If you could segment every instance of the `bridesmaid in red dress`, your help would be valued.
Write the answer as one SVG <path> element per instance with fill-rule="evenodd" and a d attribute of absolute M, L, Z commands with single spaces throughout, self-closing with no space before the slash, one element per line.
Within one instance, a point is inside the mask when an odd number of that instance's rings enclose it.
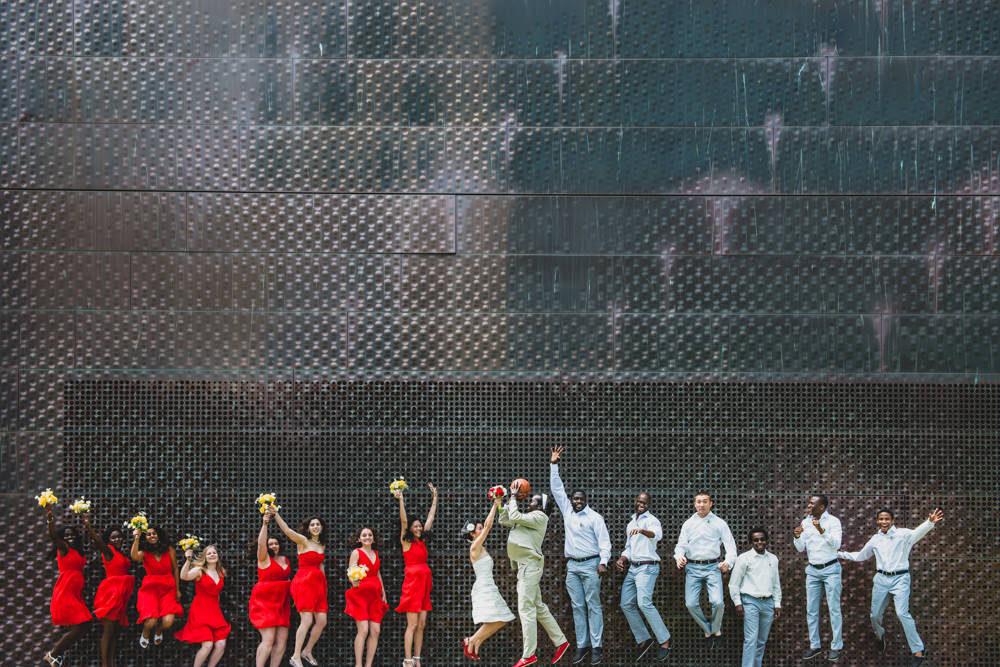
<path fill-rule="evenodd" d="M 84 526 L 92 541 L 99 549 L 106 576 L 100 583 L 94 598 L 94 615 L 100 620 L 102 627 L 102 636 L 100 645 L 101 667 L 115 667 L 115 662 L 119 627 L 128 627 L 127 605 L 134 588 L 135 578 L 130 574 L 131 560 L 123 554 L 124 538 L 122 530 L 114 526 L 109 526 L 100 536 L 92 527 L 87 514 L 83 514 L 82 519 Z"/>
<path fill-rule="evenodd" d="M 50 606 L 51 617 L 53 625 L 70 628 L 57 641 L 53 648 L 43 656 L 49 665 L 62 665 L 62 653 L 76 642 L 83 635 L 92 616 L 82 597 L 84 585 L 84 569 L 86 562 L 82 552 L 83 545 L 81 533 L 76 527 L 69 526 L 57 527 L 50 507 L 45 507 L 49 538 L 53 542 L 52 557 L 56 559 L 59 573 L 53 591 Z"/>
<path fill-rule="evenodd" d="M 377 550 L 377 540 L 373 529 L 365 526 L 358 531 L 355 540 L 359 547 L 352 551 L 348 567 L 363 566 L 368 567 L 367 576 L 359 582 L 349 581 L 350 587 L 345 592 L 345 613 L 355 620 L 357 628 L 356 636 L 354 641 L 355 667 L 362 667 L 364 651 L 367 644 L 367 660 L 364 664 L 368 667 L 373 666 L 379 638 L 381 622 L 388 608 L 383 579 L 380 570 L 381 563 Z"/>
<path fill-rule="evenodd" d="M 428 564 L 428 553 L 425 540 L 432 528 L 438 505 L 438 490 L 433 484 L 427 483 L 432 495 L 431 506 L 425 522 L 417 518 L 408 519 L 402 492 L 395 492 L 399 505 L 401 527 L 400 540 L 402 547 L 405 566 L 405 571 L 400 602 L 396 608 L 397 612 L 406 614 L 407 622 L 404 638 L 404 648 L 405 654 L 404 667 L 421 667 L 421 653 L 428 612 L 432 609 L 430 594 L 432 586 L 432 574 Z"/>
<path fill-rule="evenodd" d="M 257 581 L 252 590 L 249 603 L 249 618 L 252 625 L 260 632 L 261 640 L 256 652 L 256 667 L 279 667 L 285 652 L 290 622 L 290 603 L 289 580 L 291 573 L 290 562 L 282 553 L 281 544 L 277 537 L 268 537 L 268 528 L 272 515 L 269 511 L 262 514 L 262 522 L 256 545 Z"/>
<path fill-rule="evenodd" d="M 290 528 L 273 506 L 271 511 L 280 529 L 296 545 L 299 568 L 291 583 L 290 592 L 300 617 L 300 622 L 296 632 L 294 652 L 289 661 L 291 667 L 303 667 L 303 662 L 315 666 L 319 664 L 311 652 L 320 638 L 327 623 L 328 603 L 328 587 L 324 568 L 325 548 L 327 537 L 325 524 L 320 517 L 311 517 L 302 522 L 299 533 Z"/>
<path fill-rule="evenodd" d="M 171 628 L 177 616 L 183 614 L 183 608 L 180 603 L 180 582 L 175 550 L 170 544 L 169 534 L 163 528 L 151 526 L 144 532 L 134 529 L 130 554 L 133 561 L 142 563 L 145 572 L 137 596 L 138 623 L 144 626 L 138 642 L 143 649 L 149 648 L 151 634 L 156 645 L 163 642 L 163 632 Z"/>
<path fill-rule="evenodd" d="M 231 627 L 224 617 L 220 608 L 219 597 L 225 582 L 225 569 L 221 562 L 218 549 L 214 544 L 205 547 L 198 559 L 194 562 L 192 550 L 185 551 L 185 561 L 180 573 L 182 581 L 195 581 L 195 595 L 189 610 L 188 619 L 184 627 L 174 635 L 177 639 L 186 643 L 200 644 L 193 661 L 194 667 L 201 667 L 207 663 L 208 667 L 216 667 L 223 657 Z"/>

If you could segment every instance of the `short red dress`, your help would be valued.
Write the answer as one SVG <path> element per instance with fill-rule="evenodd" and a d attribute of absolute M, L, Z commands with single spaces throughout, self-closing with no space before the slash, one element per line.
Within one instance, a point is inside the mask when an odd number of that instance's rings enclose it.
<path fill-rule="evenodd" d="M 87 622 L 92 619 L 92 615 L 83 600 L 82 594 L 84 586 L 84 569 L 86 561 L 82 554 L 71 546 L 65 555 L 56 552 L 57 565 L 59 573 L 53 591 L 50 606 L 52 623 L 57 626 L 71 626 Z"/>
<path fill-rule="evenodd" d="M 374 561 L 370 560 L 364 550 L 356 549 L 359 555 L 358 564 L 369 567 L 367 575 L 357 586 L 349 586 L 345 592 L 345 613 L 357 621 L 368 621 L 380 624 L 388 609 L 388 605 L 383 599 L 383 587 L 379 577 L 380 559 L 377 552 L 374 552 Z"/>
<path fill-rule="evenodd" d="M 102 553 L 102 561 L 105 571 L 105 577 L 100 583 L 94 598 L 94 614 L 97 618 L 115 621 L 124 627 L 128 625 L 127 612 L 127 604 L 134 589 L 135 577 L 130 572 L 131 560 L 115 548 L 109 546 L 113 556 L 110 560 L 105 558 Z"/>
<path fill-rule="evenodd" d="M 432 573 L 428 563 L 428 551 L 424 540 L 412 540 L 410 549 L 404 553 L 405 572 L 400 601 L 395 610 L 400 613 L 412 613 L 432 610 L 431 598 L 432 582 Z"/>
<path fill-rule="evenodd" d="M 290 627 L 290 584 L 291 564 L 283 568 L 274 558 L 270 558 L 270 563 L 268 567 L 263 569 L 258 566 L 258 580 L 251 592 L 248 608 L 250 622 L 255 628 L 260 629 L 275 627 Z"/>
<path fill-rule="evenodd" d="M 299 567 L 290 585 L 290 592 L 298 612 L 328 613 L 328 588 L 325 572 L 320 568 L 326 555 L 315 551 L 306 551 L 298 554 L 298 561 Z"/>
<path fill-rule="evenodd" d="M 194 598 L 188 612 L 188 619 L 184 627 L 174 635 L 177 639 L 184 642 L 196 644 L 219 641 L 226 639 L 230 633 L 231 627 L 224 617 L 220 607 L 219 596 L 224 585 L 224 577 L 220 574 L 217 582 L 207 572 L 203 572 L 201 577 L 196 581 Z"/>
<path fill-rule="evenodd" d="M 143 565 L 145 572 L 137 597 L 138 624 L 142 624 L 146 620 L 152 618 L 161 618 L 167 615 L 183 615 L 183 608 L 176 596 L 176 583 L 173 572 L 172 561 L 169 552 L 162 553 L 158 559 L 152 552 L 146 551 L 143 555 Z"/>

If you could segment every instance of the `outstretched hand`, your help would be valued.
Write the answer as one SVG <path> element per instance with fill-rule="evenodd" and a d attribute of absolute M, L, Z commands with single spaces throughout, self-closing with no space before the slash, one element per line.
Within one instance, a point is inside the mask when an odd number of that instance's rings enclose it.
<path fill-rule="evenodd" d="M 428 482 L 427 486 L 433 495 L 437 495 L 438 491 L 437 487 L 432 483 Z"/>
<path fill-rule="evenodd" d="M 552 448 L 550 455 L 550 463 L 555 464 L 559 463 L 561 456 L 565 452 L 565 447 L 560 445 Z"/>
<path fill-rule="evenodd" d="M 940 508 L 936 508 L 928 515 L 928 520 L 935 524 L 943 520 L 944 516 L 944 512 Z"/>

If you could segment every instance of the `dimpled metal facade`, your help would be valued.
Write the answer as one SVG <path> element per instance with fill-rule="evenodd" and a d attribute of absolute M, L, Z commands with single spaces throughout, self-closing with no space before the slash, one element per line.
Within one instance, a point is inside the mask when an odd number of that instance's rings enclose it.
<path fill-rule="evenodd" d="M 403 567 L 388 481 L 401 474 L 417 484 L 410 506 L 426 512 L 428 479 L 441 486 L 442 504 L 431 556 L 437 579 L 424 665 L 458 665 L 461 638 L 471 633 L 470 570 L 458 529 L 486 512 L 485 489 L 521 473 L 546 488 L 548 447 L 564 444 L 566 484 L 587 489 L 621 550 L 633 494 L 649 489 L 666 534 L 659 553 L 668 556 L 697 489 L 712 489 L 743 550 L 751 525 L 767 525 L 781 565 L 786 611 L 771 633 L 767 664 L 794 665 L 806 644 L 803 565 L 789 534 L 811 490 L 828 492 L 852 550 L 873 533 L 876 508 L 893 507 L 901 525 L 914 526 L 937 504 L 948 519 L 913 551 L 913 612 L 935 665 L 1000 664 L 1000 643 L 992 617 L 1000 601 L 1000 464 L 1000 3 L 959 0 L 821 0 L 802 2 L 651 0 L 277 0 L 5 0 L 0 7 L 0 479 L 3 502 L 0 665 L 38 664 L 53 636 L 47 604 L 55 573 L 34 495 L 50 485 L 66 505 L 81 493 L 95 501 L 95 524 L 119 523 L 141 508 L 176 532 L 192 532 L 220 545 L 230 570 L 222 605 L 234 626 L 224 665 L 250 665 L 258 637 L 245 618 L 254 569 L 246 550 L 257 529 L 256 494 L 274 490 L 291 522 L 316 512 L 331 521 L 331 623 L 315 654 L 326 665 L 350 665 L 353 623 L 341 613 L 350 534 L 365 521 L 381 532 L 389 601 L 397 600 Z M 708 655 L 683 604 L 683 575 L 665 566 L 654 598 L 674 636 L 674 665 L 734 665 L 740 655 L 742 627 L 728 600 L 722 648 Z M 907 648 L 889 610 L 890 658 L 875 656 L 868 622 L 872 563 L 844 573 L 845 665 L 905 664 Z M 631 664 L 633 643 L 617 604 L 621 575 L 604 580 L 606 665 Z M 562 522 L 553 517 L 543 592 L 571 640 L 572 620 L 563 582 Z M 121 665 L 183 665 L 194 652 L 169 638 L 163 648 L 140 654 L 132 628 L 122 638 Z M 486 664 L 512 664 L 521 651 L 516 624 L 486 644 Z M 404 619 L 392 613 L 384 624 L 378 664 L 400 664 Z M 97 631 L 93 629 L 65 664 L 97 665 Z M 513 607 L 514 579 L 498 556 L 497 582 Z M 89 551 L 88 597 L 102 574 L 94 550 Z M 501 555 L 502 530 L 489 543 Z"/>

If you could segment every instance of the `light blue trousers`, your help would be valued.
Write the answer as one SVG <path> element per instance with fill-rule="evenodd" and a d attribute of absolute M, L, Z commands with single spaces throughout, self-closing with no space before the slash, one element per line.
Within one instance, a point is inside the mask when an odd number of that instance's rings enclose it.
<path fill-rule="evenodd" d="M 657 642 L 661 644 L 669 640 L 670 634 L 659 613 L 653 604 L 652 597 L 660 565 L 650 565 L 630 566 L 622 587 L 621 596 L 621 606 L 637 644 L 644 642 L 651 638 L 643 619 L 648 623 Z"/>
<path fill-rule="evenodd" d="M 690 614 L 701 628 L 706 635 L 721 632 L 724 609 L 723 577 L 717 563 L 703 564 L 696 564 L 688 563 L 685 567 L 685 604 Z M 711 622 L 706 618 L 700 603 L 701 591 L 703 586 L 707 587 L 709 602 L 711 606 Z"/>
<path fill-rule="evenodd" d="M 806 567 L 807 609 L 807 618 L 811 648 L 817 649 L 822 647 L 819 626 L 819 620 L 821 601 L 825 591 L 832 633 L 831 649 L 838 650 L 843 649 L 841 604 L 842 581 L 841 576 L 842 568 L 839 562 L 821 569 L 814 568 L 811 564 Z"/>
<path fill-rule="evenodd" d="M 909 573 L 892 576 L 881 574 L 876 574 L 873 580 L 871 611 L 871 622 L 876 636 L 882 638 L 885 633 L 882 621 L 890 596 L 892 596 L 896 615 L 904 631 L 911 653 L 923 651 L 924 645 L 917 631 L 915 621 L 909 612 L 909 600 L 911 588 L 911 578 Z"/>
<path fill-rule="evenodd" d="M 567 561 L 566 585 L 572 605 L 577 647 L 602 647 L 603 615 L 600 596 L 600 576 L 597 569 L 601 559 L 595 558 L 586 562 Z"/>
<path fill-rule="evenodd" d="M 774 617 L 774 604 L 773 599 L 761 599 L 742 594 L 741 599 L 744 612 L 744 637 L 741 667 L 761 667 L 766 644 Z"/>

